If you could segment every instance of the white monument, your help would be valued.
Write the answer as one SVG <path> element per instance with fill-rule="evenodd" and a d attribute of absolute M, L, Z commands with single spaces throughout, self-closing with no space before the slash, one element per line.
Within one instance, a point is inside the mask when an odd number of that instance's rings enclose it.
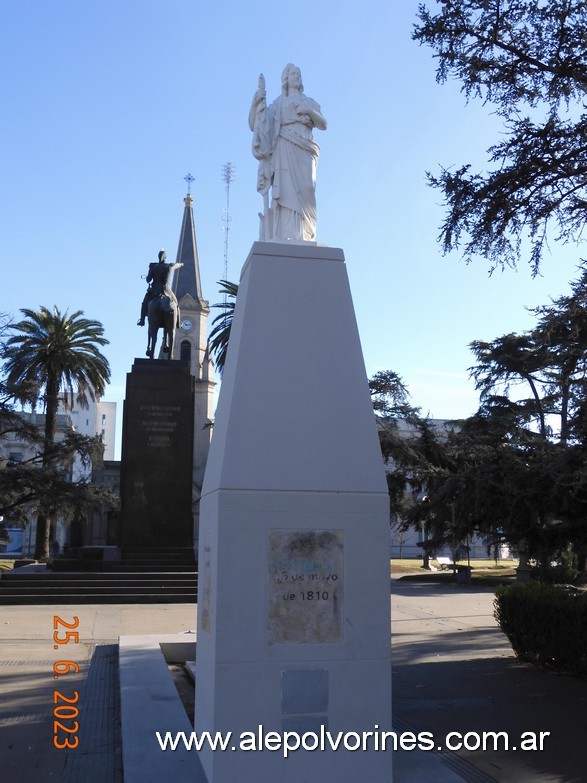
<path fill-rule="evenodd" d="M 304 95 L 300 69 L 289 63 L 283 71 L 281 79 L 282 94 L 267 108 L 265 82 L 262 73 L 259 78 L 259 86 L 253 97 L 248 123 L 253 133 L 252 153 L 259 161 L 257 188 L 264 198 L 264 211 L 261 215 L 260 240 L 291 240 L 316 241 L 316 203 L 315 196 L 316 170 L 319 148 L 312 135 L 312 128 L 326 129 L 326 122 L 317 103 Z M 271 205 L 268 197 L 271 188 Z"/>
<path fill-rule="evenodd" d="M 232 732 L 228 750 L 204 748 L 200 755 L 209 783 L 290 783 L 302 781 L 391 783 L 392 752 L 379 750 L 379 732 L 391 730 L 390 607 L 389 580 L 389 499 L 342 250 L 299 240 L 255 242 L 243 268 L 201 500 L 195 731 Z M 306 233 L 306 211 L 286 206 L 273 193 L 272 226 L 296 226 Z M 279 169 L 281 194 L 295 188 L 278 166 L 281 154 L 278 141 L 266 162 L 272 187 Z M 282 123 L 279 133 L 289 140 L 289 131 Z"/>

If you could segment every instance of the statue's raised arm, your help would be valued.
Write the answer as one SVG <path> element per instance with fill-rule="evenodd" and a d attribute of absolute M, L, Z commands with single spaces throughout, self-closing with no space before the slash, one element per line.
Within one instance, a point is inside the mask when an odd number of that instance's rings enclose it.
<path fill-rule="evenodd" d="M 258 82 L 258 88 L 253 97 L 249 117 L 249 127 L 254 133 L 258 115 L 266 109 L 266 93 L 265 80 L 263 74 L 260 74 Z"/>
<path fill-rule="evenodd" d="M 264 76 L 260 75 L 257 89 L 253 97 L 249 114 L 249 125 L 253 133 L 253 154 L 259 161 L 257 189 L 264 197 L 264 210 L 261 216 L 260 240 L 316 241 L 316 201 L 315 197 L 316 171 L 319 148 L 312 135 L 313 127 L 325 131 L 327 124 L 319 105 L 313 100 L 304 95 L 300 69 L 289 63 L 281 75 L 281 95 L 267 107 Z"/>

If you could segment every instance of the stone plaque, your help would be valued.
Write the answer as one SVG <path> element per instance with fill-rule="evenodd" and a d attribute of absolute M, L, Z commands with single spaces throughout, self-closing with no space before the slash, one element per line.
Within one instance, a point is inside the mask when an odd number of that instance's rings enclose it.
<path fill-rule="evenodd" d="M 269 530 L 268 535 L 268 585 L 267 630 L 269 644 L 290 643 L 334 643 L 342 641 L 343 587 L 343 530 Z"/>

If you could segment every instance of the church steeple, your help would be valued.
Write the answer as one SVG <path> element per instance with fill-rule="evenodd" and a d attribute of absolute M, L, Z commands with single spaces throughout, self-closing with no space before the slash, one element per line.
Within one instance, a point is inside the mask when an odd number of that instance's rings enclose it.
<path fill-rule="evenodd" d="M 188 193 L 184 199 L 184 211 L 179 241 L 176 261 L 184 265 L 180 268 L 175 270 L 172 284 L 172 288 L 179 301 L 187 294 L 193 298 L 195 303 L 202 307 L 206 307 L 202 294 L 193 210 L 193 197 Z"/>
<path fill-rule="evenodd" d="M 177 262 L 184 265 L 175 271 L 172 284 L 172 288 L 178 300 L 180 309 L 180 326 L 176 333 L 172 359 L 183 359 L 189 362 L 191 374 L 195 377 L 194 424 L 193 495 L 197 520 L 197 509 L 210 441 L 213 416 L 213 398 L 215 383 L 213 379 L 213 369 L 207 345 L 207 319 L 210 312 L 209 303 L 203 297 L 202 293 L 193 208 L 193 199 L 190 194 L 189 189 L 194 178 L 187 174 L 188 192 L 184 199 L 184 209 L 177 254 Z"/>
<path fill-rule="evenodd" d="M 193 208 L 193 199 L 189 191 L 193 176 L 187 175 L 188 192 L 184 199 L 184 209 L 176 261 L 184 265 L 174 271 L 172 287 L 180 305 L 180 327 L 176 335 L 173 359 L 187 359 L 190 363 L 191 374 L 198 380 L 212 380 L 212 374 L 207 346 L 207 318 L 210 312 L 209 304 L 203 297 L 202 293 Z"/>

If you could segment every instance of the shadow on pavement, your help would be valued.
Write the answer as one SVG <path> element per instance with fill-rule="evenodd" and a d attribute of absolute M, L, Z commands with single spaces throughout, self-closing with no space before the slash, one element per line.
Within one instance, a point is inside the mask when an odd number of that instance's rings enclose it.
<path fill-rule="evenodd" d="M 585 779 L 586 758 L 584 732 L 584 721 L 587 710 L 587 682 L 537 668 L 517 661 L 512 657 L 488 657 L 471 660 L 434 660 L 430 658 L 423 664 L 393 656 L 393 685 L 394 715 L 417 731 L 432 731 L 441 745 L 449 732 L 507 732 L 510 749 L 505 751 L 503 737 L 497 750 L 481 750 L 471 751 L 459 750 L 458 755 L 502 783 L 582 783 Z M 520 750 L 520 742 L 523 732 L 533 732 L 540 738 L 540 732 L 550 732 L 543 740 L 543 750 Z"/>

